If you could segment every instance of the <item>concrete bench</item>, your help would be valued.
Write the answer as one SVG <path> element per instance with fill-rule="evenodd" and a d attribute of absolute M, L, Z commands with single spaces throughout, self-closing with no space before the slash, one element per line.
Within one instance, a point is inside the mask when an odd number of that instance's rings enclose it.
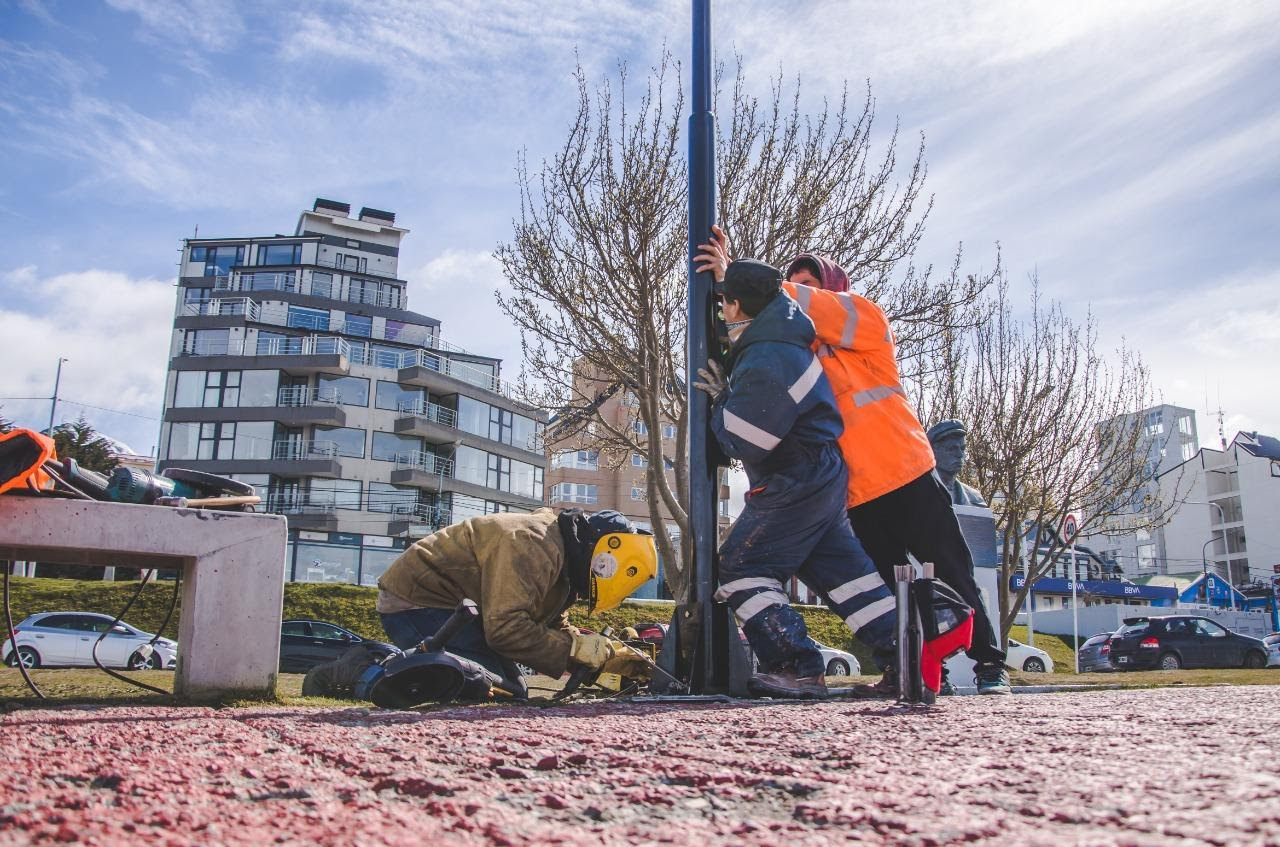
<path fill-rule="evenodd" d="M 286 519 L 280 516 L 32 497 L 4 496 L 0 498 L 0 560 L 39 560 L 68 564 L 181 570 L 183 577 L 178 640 L 180 649 L 173 692 L 179 696 L 202 700 L 230 695 L 273 696 L 278 669 L 287 533 Z"/>

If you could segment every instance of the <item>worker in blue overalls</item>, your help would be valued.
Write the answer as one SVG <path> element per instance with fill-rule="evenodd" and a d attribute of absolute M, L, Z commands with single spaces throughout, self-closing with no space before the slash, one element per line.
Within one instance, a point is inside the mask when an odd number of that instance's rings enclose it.
<path fill-rule="evenodd" d="M 781 289 L 781 272 L 760 261 L 745 259 L 729 263 L 723 282 L 723 312 L 732 346 L 727 381 L 717 362 L 709 362 L 694 385 L 712 396 L 711 428 L 724 453 L 743 462 L 750 485 L 744 509 L 720 549 L 720 584 L 715 598 L 731 605 L 761 665 L 749 685 L 761 695 L 803 698 L 826 697 L 825 663 L 800 614 L 791 607 L 784 585 L 794 575 L 819 594 L 863 642 L 878 650 L 891 651 L 896 628 L 896 601 L 852 531 L 845 512 L 846 466 L 837 442 L 844 426 L 828 381 L 811 349 L 815 334 L 811 320 Z"/>

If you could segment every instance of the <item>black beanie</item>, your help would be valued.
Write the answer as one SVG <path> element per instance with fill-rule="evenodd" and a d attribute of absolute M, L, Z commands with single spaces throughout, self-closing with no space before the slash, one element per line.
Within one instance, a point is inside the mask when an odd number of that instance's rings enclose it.
<path fill-rule="evenodd" d="M 776 297 L 781 288 L 782 276 L 778 269 L 764 262 L 753 259 L 741 259 L 731 262 L 727 267 L 723 283 L 723 294 L 726 300 L 738 301 L 748 316 L 754 317 L 771 301 Z"/>

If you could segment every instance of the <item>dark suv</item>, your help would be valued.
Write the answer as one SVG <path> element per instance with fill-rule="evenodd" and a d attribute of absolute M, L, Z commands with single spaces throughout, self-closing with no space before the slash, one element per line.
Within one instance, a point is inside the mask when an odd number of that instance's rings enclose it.
<path fill-rule="evenodd" d="M 1206 618 L 1179 615 L 1155 617 L 1126 618 L 1123 626 L 1110 637 L 1110 659 L 1118 670 L 1176 670 L 1180 668 L 1262 668 L 1267 662 L 1267 649 L 1261 640 L 1237 634 Z"/>
<path fill-rule="evenodd" d="M 306 619 L 283 620 L 280 650 L 280 672 L 304 673 L 316 665 L 337 659 L 354 644 L 365 643 L 387 653 L 395 651 L 395 646 L 386 643 L 364 639 L 348 630 L 328 622 Z"/>

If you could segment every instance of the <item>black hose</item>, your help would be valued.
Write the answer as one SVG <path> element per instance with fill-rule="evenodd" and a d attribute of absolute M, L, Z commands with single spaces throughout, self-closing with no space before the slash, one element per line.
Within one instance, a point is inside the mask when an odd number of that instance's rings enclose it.
<path fill-rule="evenodd" d="M 122 619 L 145 589 L 147 582 L 143 573 L 138 588 L 123 609 L 95 641 L 91 652 L 93 661 L 97 668 L 112 677 L 119 680 L 143 689 L 166 696 L 171 696 L 172 692 L 135 680 L 109 669 L 101 663 L 97 653 L 99 645 L 102 641 Z M 172 604 L 165 620 L 166 625 L 177 601 L 176 585 Z M 159 632 L 151 642 L 154 645 L 155 639 L 159 637 Z"/>
<path fill-rule="evenodd" d="M 12 563 L 5 564 L 3 576 L 3 603 L 5 615 L 5 619 L 12 644 L 14 660 L 26 684 L 38 699 L 47 699 L 45 694 L 39 689 L 30 677 L 22 660 L 13 625 L 10 601 L 10 570 Z"/>

